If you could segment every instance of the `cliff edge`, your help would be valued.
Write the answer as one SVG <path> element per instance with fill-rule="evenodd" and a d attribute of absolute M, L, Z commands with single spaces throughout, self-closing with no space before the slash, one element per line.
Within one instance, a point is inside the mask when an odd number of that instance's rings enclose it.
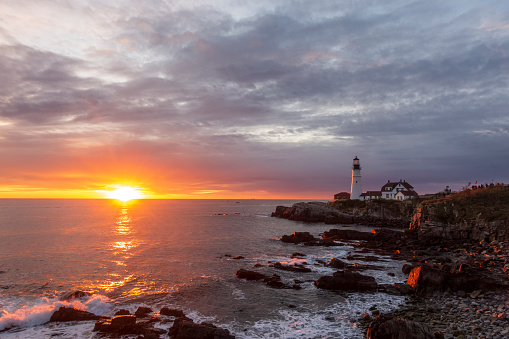
<path fill-rule="evenodd" d="M 292 207 L 278 206 L 272 216 L 296 221 L 315 222 L 324 222 L 327 224 L 362 224 L 370 226 L 404 228 L 408 228 L 417 205 L 418 201 L 414 200 L 402 201 L 378 199 L 366 201 L 353 200 L 337 201 L 332 203 L 316 202 L 302 202 L 294 204 Z"/>
<path fill-rule="evenodd" d="M 496 186 L 474 190 L 466 190 L 442 199 L 423 201 L 417 208 L 409 228 L 416 230 L 420 237 L 430 237 L 476 241 L 509 241 L 509 186 Z"/>

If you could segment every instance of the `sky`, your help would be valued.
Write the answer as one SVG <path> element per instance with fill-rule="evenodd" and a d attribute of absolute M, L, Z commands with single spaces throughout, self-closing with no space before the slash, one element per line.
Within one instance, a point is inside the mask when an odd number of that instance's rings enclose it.
<path fill-rule="evenodd" d="M 332 194 L 350 190 L 352 158 L 360 157 L 363 190 L 377 190 L 388 181 L 407 180 L 419 194 L 439 192 L 447 185 L 457 191 L 471 182 L 509 182 L 509 2 L 504 0 L 468 1 L 333 0 L 329 1 L 221 0 L 208 1 L 68 0 L 1 0 L 0 5 L 0 198 L 98 198 L 119 185 L 135 187 L 155 198 L 258 198 L 332 199 Z"/>

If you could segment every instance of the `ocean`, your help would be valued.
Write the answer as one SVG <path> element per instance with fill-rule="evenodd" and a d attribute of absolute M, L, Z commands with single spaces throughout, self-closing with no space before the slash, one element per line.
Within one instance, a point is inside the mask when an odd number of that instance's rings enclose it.
<path fill-rule="evenodd" d="M 363 338 L 356 321 L 374 304 L 381 312 L 391 310 L 404 302 L 404 298 L 381 293 L 339 293 L 317 289 L 313 283 L 319 277 L 332 274 L 335 270 L 324 265 L 334 257 L 348 262 L 347 255 L 355 251 L 355 244 L 333 247 L 309 247 L 284 243 L 278 240 L 282 235 L 305 230 L 316 236 L 336 226 L 298 222 L 269 217 L 278 204 L 289 206 L 298 201 L 285 200 L 140 200 L 123 203 L 112 200 L 0 199 L 0 338 L 99 338 L 93 330 L 94 322 L 74 323 L 47 323 L 52 313 L 61 306 L 75 307 L 100 315 L 112 316 L 116 310 L 127 308 L 133 313 L 140 306 L 149 306 L 157 313 L 163 306 L 181 309 L 196 322 L 206 321 L 227 329 L 238 338 Z M 302 281 L 300 290 L 271 288 L 262 283 L 238 279 L 235 274 L 241 268 L 256 270 L 268 275 L 277 274 L 291 286 L 295 279 Z M 405 278 L 400 269 L 402 263 L 382 256 L 375 264 L 383 269 L 362 272 L 376 278 L 378 283 L 404 282 Z M 284 263 L 306 263 L 313 272 L 303 273 L 280 271 L 268 265 L 277 261 Z M 64 294 L 78 290 L 94 291 L 93 296 L 67 301 L 60 300 Z M 293 251 L 307 254 L 303 259 L 291 259 Z M 157 325 L 162 328 L 169 328 L 171 323 Z M 370 230 L 357 225 L 355 229 Z"/>

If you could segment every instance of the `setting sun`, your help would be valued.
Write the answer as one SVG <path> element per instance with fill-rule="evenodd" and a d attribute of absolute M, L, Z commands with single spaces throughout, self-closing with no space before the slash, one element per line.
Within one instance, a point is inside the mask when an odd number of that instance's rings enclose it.
<path fill-rule="evenodd" d="M 135 199 L 140 199 L 144 197 L 144 193 L 135 188 L 127 186 L 120 186 L 114 190 L 107 193 L 107 198 L 119 200 L 124 202 Z"/>

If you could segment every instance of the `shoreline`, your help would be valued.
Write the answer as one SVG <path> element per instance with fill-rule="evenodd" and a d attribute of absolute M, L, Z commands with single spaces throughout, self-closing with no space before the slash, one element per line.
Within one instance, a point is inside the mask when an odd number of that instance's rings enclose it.
<path fill-rule="evenodd" d="M 387 227 L 373 229 L 371 233 L 357 231 L 355 226 L 368 226 L 350 220 L 345 224 L 336 222 L 340 227 L 347 226 L 348 230 L 332 229 L 322 234 L 320 239 L 297 242 L 312 246 L 330 246 L 330 241 L 359 241 L 356 245 L 364 252 L 388 256 L 395 260 L 407 261 L 411 265 L 403 265 L 402 270 L 409 275 L 407 281 L 393 286 L 379 286 L 379 292 L 406 294 L 406 302 L 393 311 L 383 314 L 374 306 L 359 319 L 358 323 L 367 338 L 387 338 L 383 336 L 377 336 L 378 329 L 381 325 L 390 323 L 395 334 L 401 330 L 394 323 L 404 326 L 404 331 L 416 331 L 411 338 L 498 338 L 509 337 L 509 241 L 504 238 L 499 241 L 473 240 L 440 236 L 429 236 L 417 229 L 391 230 Z M 324 207 L 315 204 L 299 203 L 291 207 L 278 206 L 272 216 L 309 223 L 326 222 L 331 211 L 330 206 Z M 288 236 L 282 236 L 281 241 L 292 242 Z M 344 272 L 352 269 L 350 265 L 341 267 Z M 341 216 L 342 211 L 333 211 L 335 217 Z M 375 227 L 380 227 L 380 222 L 374 222 Z M 419 332 L 422 328 L 426 334 Z M 490 228 L 490 234 L 495 234 Z M 504 234 L 503 229 L 498 234 Z M 338 272 L 339 276 L 345 273 Z"/>
<path fill-rule="evenodd" d="M 396 318 L 405 319 L 429 325 L 434 332 L 440 332 L 445 339 L 454 338 L 503 338 L 509 336 L 509 295 L 507 291 L 502 294 L 498 291 L 490 291 L 476 295 L 466 294 L 459 292 L 454 293 L 444 292 L 435 293 L 421 297 L 411 295 L 404 305 L 393 311 L 382 315 L 388 318 Z M 369 317 L 359 319 L 359 323 L 365 335 L 373 319 Z"/>

